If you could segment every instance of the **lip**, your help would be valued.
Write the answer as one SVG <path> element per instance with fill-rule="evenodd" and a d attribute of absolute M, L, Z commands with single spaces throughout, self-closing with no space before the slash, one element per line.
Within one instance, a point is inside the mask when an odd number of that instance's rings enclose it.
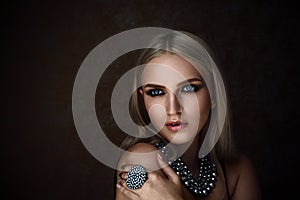
<path fill-rule="evenodd" d="M 186 127 L 187 125 L 187 123 L 185 123 L 179 120 L 175 120 L 177 121 L 169 121 L 165 123 L 165 125 L 168 129 L 169 130 L 173 132 L 176 132 Z"/>

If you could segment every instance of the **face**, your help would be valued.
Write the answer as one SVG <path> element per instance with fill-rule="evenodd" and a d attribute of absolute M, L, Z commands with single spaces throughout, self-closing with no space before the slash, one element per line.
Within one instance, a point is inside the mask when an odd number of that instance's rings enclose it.
<path fill-rule="evenodd" d="M 192 141 L 198 135 L 208 119 L 211 105 L 209 93 L 203 79 L 197 70 L 188 62 L 184 59 L 174 54 L 164 54 L 150 60 L 145 67 L 141 79 L 143 87 L 140 91 L 144 99 L 145 106 L 152 123 L 162 136 L 170 142 L 176 144 L 184 144 Z"/>

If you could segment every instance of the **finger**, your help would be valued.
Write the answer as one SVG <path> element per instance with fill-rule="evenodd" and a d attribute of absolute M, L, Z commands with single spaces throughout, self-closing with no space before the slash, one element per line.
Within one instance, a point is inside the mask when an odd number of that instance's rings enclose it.
<path fill-rule="evenodd" d="M 116 180 L 126 180 L 128 175 L 128 171 L 134 166 L 130 164 L 125 164 L 121 166 L 117 173 L 118 175 L 118 179 Z"/>
<path fill-rule="evenodd" d="M 164 161 L 159 153 L 158 152 L 157 157 L 158 163 L 162 170 L 168 178 L 170 180 L 175 183 L 180 183 L 180 180 L 178 176 L 170 166 Z"/>
<path fill-rule="evenodd" d="M 133 189 L 129 188 L 127 185 L 126 179 L 120 179 L 118 182 L 117 187 L 119 183 L 119 186 L 121 186 L 128 190 L 133 192 L 138 195 L 139 195 L 141 190 L 139 189 L 141 188 Z M 143 186 L 147 181 L 145 183 L 140 186 L 143 187 Z"/>
<path fill-rule="evenodd" d="M 119 175 L 120 178 L 124 180 L 126 180 L 128 175 L 128 173 L 126 172 L 120 172 Z"/>
<path fill-rule="evenodd" d="M 119 182 L 116 186 L 119 191 L 120 192 L 126 197 L 131 200 L 138 200 L 139 198 L 138 194 L 137 194 L 125 187 L 120 183 Z"/>

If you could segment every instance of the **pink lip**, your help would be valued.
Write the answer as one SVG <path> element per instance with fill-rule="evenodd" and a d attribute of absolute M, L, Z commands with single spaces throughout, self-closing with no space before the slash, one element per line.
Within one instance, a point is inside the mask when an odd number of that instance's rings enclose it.
<path fill-rule="evenodd" d="M 180 130 L 185 127 L 186 127 L 187 123 L 184 123 L 179 120 L 175 121 L 170 121 L 166 122 L 165 126 L 171 131 L 174 132 L 176 132 Z"/>

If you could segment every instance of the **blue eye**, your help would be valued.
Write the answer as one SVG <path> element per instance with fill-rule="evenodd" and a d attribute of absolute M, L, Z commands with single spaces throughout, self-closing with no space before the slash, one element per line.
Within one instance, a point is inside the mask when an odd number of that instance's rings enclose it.
<path fill-rule="evenodd" d="M 185 85 L 187 86 L 183 86 L 181 90 L 183 92 L 189 93 L 190 92 L 197 92 L 199 88 L 200 87 L 198 87 L 194 85 Z"/>
<path fill-rule="evenodd" d="M 161 89 L 151 89 L 151 90 L 147 92 L 147 94 L 153 97 L 155 96 L 159 96 L 165 94 L 163 90 Z"/>

